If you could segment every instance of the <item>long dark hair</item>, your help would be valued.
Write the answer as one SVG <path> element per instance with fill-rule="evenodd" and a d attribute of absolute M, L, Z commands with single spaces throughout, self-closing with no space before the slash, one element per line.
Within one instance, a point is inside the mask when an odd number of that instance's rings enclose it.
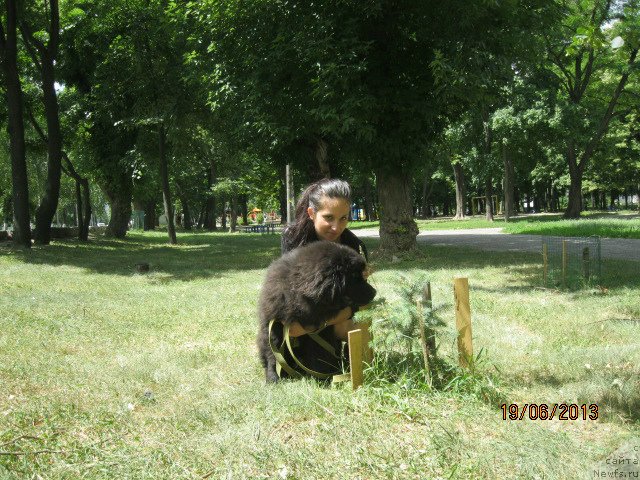
<path fill-rule="evenodd" d="M 284 233 L 287 237 L 287 243 L 293 247 L 293 248 L 304 245 L 317 238 L 313 222 L 309 217 L 307 211 L 309 207 L 313 208 L 316 212 L 322 208 L 321 201 L 323 197 L 345 199 L 351 206 L 351 189 L 349 185 L 346 181 L 338 179 L 323 179 L 309 185 L 303 192 L 296 206 L 294 223 L 286 228 Z"/>

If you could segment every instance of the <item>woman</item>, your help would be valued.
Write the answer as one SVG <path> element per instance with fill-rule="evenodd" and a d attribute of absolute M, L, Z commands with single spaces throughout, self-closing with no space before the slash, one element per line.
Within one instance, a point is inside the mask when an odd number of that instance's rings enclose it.
<path fill-rule="evenodd" d="M 315 241 L 322 240 L 337 242 L 350 247 L 363 254 L 367 259 L 367 251 L 364 243 L 353 234 L 347 227 L 351 205 L 351 191 L 348 183 L 338 179 L 324 179 L 308 186 L 303 193 L 297 205 L 295 215 L 295 222 L 284 230 L 282 237 L 281 249 L 283 254 L 293 249 Z M 335 335 L 340 339 L 347 341 L 348 332 L 354 328 L 352 317 L 355 312 L 351 307 L 347 307 L 326 323 L 333 326 Z M 291 326 L 289 332 L 290 337 L 297 337 L 311 332 L 306 330 L 295 321 Z M 364 272 L 366 280 L 368 272 Z"/>

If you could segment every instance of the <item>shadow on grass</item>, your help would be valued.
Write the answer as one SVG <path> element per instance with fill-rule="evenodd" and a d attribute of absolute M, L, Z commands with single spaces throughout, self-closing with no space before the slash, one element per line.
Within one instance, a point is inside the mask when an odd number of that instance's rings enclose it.
<path fill-rule="evenodd" d="M 86 243 L 75 240 L 66 240 L 56 241 L 47 246 L 34 246 L 31 251 L 14 251 L 7 249 L 0 250 L 0 256 L 10 255 L 30 264 L 55 266 L 65 265 L 83 268 L 95 273 L 114 275 L 130 276 L 136 273 L 135 267 L 136 263 L 149 263 L 151 273 L 162 275 L 161 282 L 176 280 L 183 281 L 222 276 L 227 272 L 257 270 L 265 269 L 280 253 L 280 237 L 276 235 L 211 233 L 179 234 L 177 246 L 168 245 L 166 234 L 158 232 L 129 232 L 126 238 L 121 240 L 108 239 L 101 237 L 95 238 Z"/>

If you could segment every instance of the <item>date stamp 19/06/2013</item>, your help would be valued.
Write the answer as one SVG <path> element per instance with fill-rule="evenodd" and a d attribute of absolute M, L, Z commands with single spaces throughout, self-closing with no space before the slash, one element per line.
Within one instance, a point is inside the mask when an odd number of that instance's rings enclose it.
<path fill-rule="evenodd" d="M 502 404 L 501 407 L 503 420 L 523 420 L 527 418 L 531 420 L 552 420 L 557 419 L 562 421 L 589 420 L 594 421 L 598 419 L 598 405 L 596 404 L 540 404 L 530 404 L 526 403 L 521 406 L 517 404 Z"/>

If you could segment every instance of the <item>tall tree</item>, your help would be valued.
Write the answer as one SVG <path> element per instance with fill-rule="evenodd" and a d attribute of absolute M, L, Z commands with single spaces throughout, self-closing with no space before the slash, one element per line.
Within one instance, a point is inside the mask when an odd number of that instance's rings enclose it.
<path fill-rule="evenodd" d="M 13 237 L 15 245 L 31 248 L 31 239 L 28 184 L 25 147 L 22 92 L 17 61 L 17 35 L 18 13 L 16 0 L 5 0 L 6 27 L 0 21 L 0 53 L 2 57 L 8 113 L 8 126 L 10 141 L 10 149 L 12 177 L 13 229 Z"/>
<path fill-rule="evenodd" d="M 60 28 L 60 18 L 58 0 L 45 0 L 41 6 L 32 5 L 25 9 L 25 17 L 20 22 L 20 29 L 26 46 L 41 75 L 41 83 L 47 128 L 48 161 L 47 166 L 47 177 L 44 194 L 36 211 L 36 222 L 34 236 L 36 242 L 42 244 L 49 244 L 51 235 L 51 223 L 58 205 L 60 190 L 60 181 L 62 169 L 62 147 L 63 143 L 60 125 L 58 102 L 55 86 L 55 64 L 57 59 Z M 35 26 L 39 20 L 47 26 L 42 30 Z"/>
<path fill-rule="evenodd" d="M 549 30 L 545 39 L 550 69 L 561 86 L 565 136 L 565 156 L 569 171 L 570 183 L 567 209 L 564 214 L 565 218 L 578 218 L 582 209 L 582 183 L 585 170 L 607 131 L 619 100 L 632 72 L 636 69 L 639 44 L 638 34 L 640 18 L 638 1 L 634 0 L 620 4 L 610 0 L 574 1 L 563 3 L 562 20 L 555 29 Z M 613 44 L 624 43 L 623 47 L 614 52 L 611 43 L 617 34 L 619 39 Z"/>

